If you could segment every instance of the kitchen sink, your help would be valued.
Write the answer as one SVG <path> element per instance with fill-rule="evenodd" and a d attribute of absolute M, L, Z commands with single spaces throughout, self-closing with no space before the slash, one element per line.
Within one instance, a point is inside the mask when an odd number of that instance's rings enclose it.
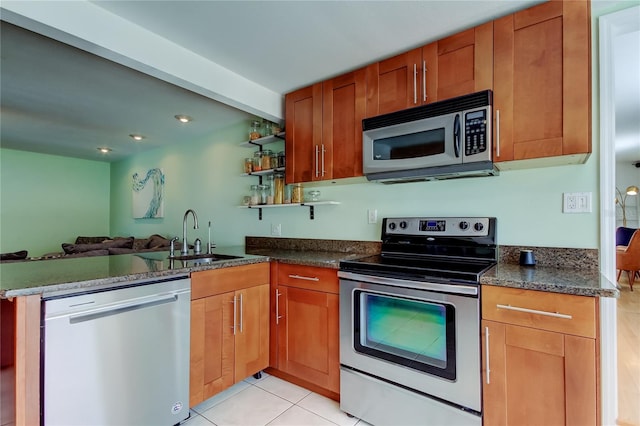
<path fill-rule="evenodd" d="M 184 255 L 170 256 L 169 259 L 172 260 L 188 261 L 195 264 L 200 263 L 210 263 L 218 261 L 237 259 L 242 258 L 242 256 L 236 256 L 220 254 L 192 254 L 190 255 Z"/>

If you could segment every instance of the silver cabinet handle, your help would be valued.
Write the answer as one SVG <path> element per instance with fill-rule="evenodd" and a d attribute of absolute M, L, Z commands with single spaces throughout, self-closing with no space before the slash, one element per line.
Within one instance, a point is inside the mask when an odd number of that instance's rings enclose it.
<path fill-rule="evenodd" d="M 501 309 L 512 310 L 520 312 L 530 313 L 547 316 L 558 318 L 568 319 L 572 319 L 572 315 L 563 314 L 556 312 L 550 312 L 530 309 L 526 308 L 516 307 L 509 305 L 496 304 L 497 308 Z"/>
<path fill-rule="evenodd" d="M 233 305 L 233 324 L 231 327 L 233 330 L 233 334 L 236 335 L 236 318 L 237 314 L 236 301 L 236 297 L 234 296 L 232 301 L 231 302 Z"/>
<path fill-rule="evenodd" d="M 279 314 L 279 298 L 281 295 L 281 293 L 279 293 L 278 289 L 275 289 L 275 293 L 276 299 L 275 297 L 276 309 L 275 317 L 276 321 L 276 325 L 280 324 L 279 323 L 279 319 L 283 317 L 280 315 Z"/>
<path fill-rule="evenodd" d="M 417 104 L 417 64 L 414 63 L 413 83 L 414 100 L 414 104 Z"/>
<path fill-rule="evenodd" d="M 243 333 L 243 295 L 241 292 L 239 296 L 240 304 L 240 333 Z"/>
<path fill-rule="evenodd" d="M 496 111 L 496 156 L 500 158 L 500 111 L 498 108 Z"/>
<path fill-rule="evenodd" d="M 319 146 L 317 145 L 315 145 L 315 176 L 318 177 L 319 175 Z"/>
<path fill-rule="evenodd" d="M 485 350 L 486 372 L 486 384 L 490 384 L 490 360 L 489 333 L 489 327 L 485 327 Z"/>
<path fill-rule="evenodd" d="M 311 277 L 301 276 L 296 274 L 292 275 L 290 273 L 289 278 L 304 280 L 311 281 L 319 281 L 319 278 L 317 277 Z"/>
<path fill-rule="evenodd" d="M 325 177 L 324 176 L 326 171 L 325 170 L 325 156 L 326 150 L 324 144 L 321 144 L 322 149 L 321 158 L 321 176 Z"/>
<path fill-rule="evenodd" d="M 427 82 L 426 75 L 427 73 L 426 60 L 423 60 L 423 102 L 426 102 L 427 100 L 427 87 L 426 89 Z"/>

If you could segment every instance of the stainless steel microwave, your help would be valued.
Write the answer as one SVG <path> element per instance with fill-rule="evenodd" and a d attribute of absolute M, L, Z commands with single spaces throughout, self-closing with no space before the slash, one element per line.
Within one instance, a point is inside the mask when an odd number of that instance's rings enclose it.
<path fill-rule="evenodd" d="M 492 92 L 487 90 L 480 92 L 374 117 L 363 120 L 363 171 L 368 180 L 390 183 L 476 176 L 486 176 L 499 174 L 492 163 Z"/>

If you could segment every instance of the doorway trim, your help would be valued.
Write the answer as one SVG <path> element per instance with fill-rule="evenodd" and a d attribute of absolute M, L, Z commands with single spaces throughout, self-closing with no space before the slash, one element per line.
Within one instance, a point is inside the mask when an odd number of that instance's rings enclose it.
<path fill-rule="evenodd" d="M 605 279 L 615 283 L 615 230 L 616 224 L 615 197 L 615 117 L 613 43 L 616 36 L 640 29 L 638 21 L 640 14 L 640 5 L 604 15 L 599 17 L 599 77 L 600 173 L 600 271 Z M 617 322 L 616 298 L 600 298 L 600 321 L 601 417 L 603 425 L 616 425 L 618 413 L 617 364 Z"/>

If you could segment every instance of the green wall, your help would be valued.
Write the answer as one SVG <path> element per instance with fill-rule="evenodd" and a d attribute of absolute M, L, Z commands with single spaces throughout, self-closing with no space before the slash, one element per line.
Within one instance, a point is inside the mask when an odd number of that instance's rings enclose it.
<path fill-rule="evenodd" d="M 109 235 L 109 205 L 110 165 L 107 163 L 5 149 L 0 149 L 0 252 L 9 252 L 27 249 L 30 256 L 39 256 L 46 253 L 62 251 L 60 244 L 64 242 L 73 242 L 78 235 Z"/>
<path fill-rule="evenodd" d="M 511 245 L 597 248 L 599 235 L 598 222 L 598 145 L 594 140 L 594 152 L 586 164 L 503 172 L 500 176 L 443 181 L 384 185 L 370 182 L 318 186 L 323 200 L 332 199 L 342 204 L 315 207 L 315 220 L 310 220 L 308 208 L 264 209 L 262 222 L 258 220 L 258 211 L 238 208 L 241 198 L 259 178 L 241 176 L 242 159 L 254 151 L 238 145 L 246 139 L 246 124 L 226 129 L 206 139 L 138 155 L 113 165 L 111 172 L 111 234 L 142 236 L 157 233 L 169 236 L 182 235 L 182 219 L 185 211 L 191 207 L 198 215 L 201 229 L 193 230 L 189 218 L 188 235 L 191 242 L 196 236 L 207 242 L 207 221 L 212 221 L 214 241 L 220 245 L 243 245 L 245 235 L 271 236 L 271 224 L 282 224 L 282 237 L 376 240 L 380 238 L 380 218 L 388 216 L 433 215 L 451 216 L 462 215 L 494 216 L 498 218 L 499 244 Z M 165 217 L 160 219 L 133 220 L 131 212 L 131 174 L 160 166 L 165 172 Z M 593 192 L 593 212 L 584 214 L 562 214 L 562 192 Z M 367 210 L 371 208 L 378 210 L 378 223 L 367 224 Z"/>

